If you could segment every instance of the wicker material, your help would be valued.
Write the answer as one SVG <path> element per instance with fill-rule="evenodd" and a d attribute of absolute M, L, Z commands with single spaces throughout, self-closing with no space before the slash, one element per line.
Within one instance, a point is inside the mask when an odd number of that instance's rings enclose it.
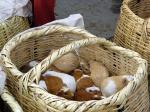
<path fill-rule="evenodd" d="M 22 108 L 20 106 L 16 100 L 14 98 L 10 92 L 6 89 L 5 89 L 3 94 L 1 96 L 2 100 L 6 103 L 3 103 L 4 107 L 3 106 L 3 111 L 1 112 L 23 112 Z"/>
<path fill-rule="evenodd" d="M 1 50 L 5 43 L 9 40 L 15 35 L 20 32 L 25 30 L 29 28 L 29 24 L 27 18 L 25 18 L 16 16 L 11 18 L 10 18 L 6 20 L 5 21 L 0 23 L 0 50 Z M 5 102 L 3 102 L 3 111 L 6 112 L 22 112 L 20 107 L 15 101 L 11 95 L 7 90 L 5 90 L 3 95 L 1 96 L 2 98 Z"/>
<path fill-rule="evenodd" d="M 0 50 L 1 50 L 4 44 L 13 36 L 20 32 L 25 30 L 29 28 L 29 24 L 27 19 L 23 17 L 20 17 L 16 16 L 11 18 L 10 17 L 7 21 L 6 19 L 5 21 L 0 23 Z"/>
<path fill-rule="evenodd" d="M 124 2 L 121 8 L 121 12 L 119 20 L 118 19 L 118 24 L 115 32 L 114 41 L 115 42 L 119 45 L 123 46 L 123 47 L 131 49 L 139 53 L 147 60 L 148 60 L 149 67 L 148 71 L 150 72 L 150 50 L 149 52 L 150 46 L 150 19 L 148 19 L 150 16 L 150 1 L 148 0 L 124 0 Z"/>
<path fill-rule="evenodd" d="M 1 57 L 3 62 L 4 68 L 8 76 L 8 84 L 9 89 L 13 94 L 22 106 L 25 112 L 99 112 L 112 112 L 119 107 L 124 112 L 149 112 L 149 98 L 148 94 L 147 69 L 147 64 L 145 60 L 140 58 L 140 57 L 136 52 L 125 49 L 121 47 L 116 46 L 115 44 L 105 40 L 105 39 L 96 38 L 91 34 L 83 30 L 75 28 L 70 27 L 54 26 L 44 26 L 32 29 L 31 29 L 17 35 L 8 42 L 4 47 L 1 53 Z M 41 72 L 46 71 L 49 66 L 57 59 L 64 54 L 70 51 L 74 51 L 74 50 L 78 51 L 79 55 L 84 58 L 88 60 L 94 59 L 100 62 L 103 62 L 110 72 L 120 75 L 123 74 L 130 74 L 134 75 L 134 80 L 132 81 L 124 88 L 116 94 L 105 99 L 96 101 L 97 100 L 81 102 L 74 101 L 70 101 L 60 97 L 50 94 L 44 90 L 39 88 L 38 83 Z M 24 74 L 17 69 L 26 63 L 34 59 L 42 59 L 39 65 Z M 59 49 L 57 48 L 62 48 L 56 51 L 51 55 L 47 56 L 51 49 Z M 64 47 L 63 46 L 75 40 L 80 40 L 80 41 L 76 41 Z M 81 40 L 80 39 L 85 39 Z"/>

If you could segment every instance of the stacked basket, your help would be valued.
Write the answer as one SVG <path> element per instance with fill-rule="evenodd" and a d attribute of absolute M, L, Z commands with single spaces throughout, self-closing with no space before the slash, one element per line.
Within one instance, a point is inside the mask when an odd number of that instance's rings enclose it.
<path fill-rule="evenodd" d="M 140 58 L 138 54 L 130 50 L 119 47 L 115 44 L 104 39 L 97 38 L 93 35 L 83 30 L 71 27 L 61 26 L 44 26 L 31 29 L 21 33 L 12 38 L 4 47 L 1 53 L 1 56 L 5 72 L 7 73 L 8 79 L 8 86 L 10 91 L 16 98 L 23 108 L 24 112 L 86 112 L 111 112 L 119 110 L 123 112 L 149 112 L 148 80 L 147 79 L 147 64 L 145 60 Z M 125 74 L 131 74 L 134 76 L 134 80 L 128 83 L 129 84 L 120 91 L 113 95 L 107 98 L 100 100 L 94 100 L 81 102 L 68 100 L 51 94 L 44 90 L 40 88 L 38 84 L 41 73 L 45 72 L 50 66 L 53 62 L 65 54 L 74 51 L 78 51 L 79 55 L 83 58 L 87 60 L 95 60 L 104 64 L 112 73 L 120 75 L 124 73 Z M 33 60 L 42 60 L 39 64 L 30 70 L 26 73 L 22 73 L 19 69 L 21 66 Z M 49 52 L 53 49 L 58 49 L 50 55 L 49 56 Z"/>
<path fill-rule="evenodd" d="M 25 30 L 29 28 L 29 24 L 27 18 L 25 18 L 16 16 L 11 18 L 10 18 L 6 20 L 5 21 L 0 23 L 0 50 L 1 50 L 5 43 L 9 40 L 15 35 L 20 32 Z M 22 110 L 18 103 L 15 100 L 12 95 L 12 93 L 11 95 L 7 89 L 5 89 L 3 95 L 2 93 L 1 97 L 3 101 L 0 104 L 2 108 L 1 107 L 0 110 L 2 109 L 2 112 L 10 112 L 8 111 L 15 112 L 22 112 Z"/>

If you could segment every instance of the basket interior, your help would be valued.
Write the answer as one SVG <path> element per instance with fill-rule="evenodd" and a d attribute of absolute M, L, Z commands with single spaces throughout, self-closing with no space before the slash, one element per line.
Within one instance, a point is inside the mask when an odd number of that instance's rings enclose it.
<path fill-rule="evenodd" d="M 10 56 L 12 62 L 19 68 L 28 62 L 32 61 L 33 60 L 41 60 L 47 57 L 49 53 L 52 49 L 57 49 L 62 47 L 73 41 L 88 38 L 83 36 L 71 33 L 63 33 L 55 32 L 57 33 L 53 33 L 46 35 L 41 36 L 43 37 L 33 37 L 18 45 L 11 51 Z M 104 64 L 112 74 L 113 75 L 126 75 L 130 74 L 132 75 L 136 73 L 138 65 L 136 61 L 133 59 L 121 54 L 120 51 L 115 51 L 111 49 L 104 47 L 104 45 L 100 45 L 96 44 L 97 45 L 92 45 L 83 47 L 79 49 L 79 53 L 82 58 L 86 60 L 95 60 Z M 17 99 L 19 103 L 23 105 L 23 109 L 27 112 L 38 107 L 39 112 L 44 109 L 48 107 L 47 105 L 45 108 L 45 104 L 44 101 L 40 102 L 38 102 L 33 99 L 37 96 L 32 97 L 29 95 L 20 93 L 19 90 L 19 84 L 20 83 L 16 84 L 12 80 L 18 80 L 11 75 L 8 75 L 8 87 Z M 43 96 L 39 95 L 38 98 L 40 101 Z M 27 105 L 26 101 L 31 102 L 30 105 L 32 106 Z M 26 94 L 26 91 L 22 92 Z M 138 96 L 134 98 L 137 99 Z M 44 107 L 40 107 L 41 105 Z M 107 108 L 105 109 L 109 109 L 111 108 Z M 47 93 L 44 94 L 48 95 Z M 137 94 L 139 93 L 134 93 Z"/>
<path fill-rule="evenodd" d="M 65 33 L 67 34 L 57 33 L 53 33 L 39 38 L 35 37 L 31 38 L 17 46 L 11 52 L 11 56 L 10 56 L 13 63 L 19 68 L 28 62 L 32 61 L 33 60 L 41 60 L 47 57 L 49 53 L 52 49 L 57 49 L 62 47 L 73 41 L 82 39 L 87 37 L 80 36 L 80 35 Z M 90 46 L 84 47 L 79 50 L 80 56 L 88 61 L 89 60 L 96 60 L 103 63 L 108 69 L 111 73 L 119 75 L 130 74 L 135 74 L 137 67 L 136 61 L 135 60 L 122 55 L 118 52 L 108 49 L 105 48 L 101 45 L 92 45 Z"/>
<path fill-rule="evenodd" d="M 147 18 L 149 18 L 150 16 L 150 12 L 149 14 L 150 10 L 150 1 L 148 0 L 131 0 L 128 4 L 130 9 L 134 12 L 132 13 L 134 13 L 138 16 L 144 19 Z"/>

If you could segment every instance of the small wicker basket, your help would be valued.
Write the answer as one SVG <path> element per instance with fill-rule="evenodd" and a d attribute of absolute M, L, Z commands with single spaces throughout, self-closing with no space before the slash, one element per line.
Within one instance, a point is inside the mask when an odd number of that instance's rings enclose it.
<path fill-rule="evenodd" d="M 0 50 L 1 50 L 5 43 L 9 40 L 15 35 L 20 32 L 25 30 L 29 28 L 29 26 L 28 19 L 23 17 L 15 16 L 13 17 L 12 17 L 8 19 L 3 22 L 0 22 Z M 2 112 L 22 112 L 22 110 L 18 103 L 15 100 L 8 91 L 6 88 L 4 92 L 1 96 L 2 98 L 1 104 L 3 108 Z"/>
<path fill-rule="evenodd" d="M 150 72 L 150 35 L 150 18 L 149 20 L 150 14 L 150 1 L 148 0 L 124 0 L 121 9 L 120 18 L 119 18 L 117 26 L 114 37 L 114 42 L 118 43 L 117 44 L 135 51 L 142 55 L 142 57 L 146 59 L 148 62 L 149 67 L 148 71 Z"/>
<path fill-rule="evenodd" d="M 146 60 L 140 58 L 140 57 L 136 52 L 132 51 L 119 47 L 115 44 L 104 39 L 97 38 L 93 35 L 83 30 L 71 27 L 61 26 L 44 26 L 31 29 L 21 33 L 12 38 L 4 47 L 1 53 L 1 57 L 3 62 L 4 69 L 8 76 L 8 84 L 9 89 L 13 94 L 16 98 L 22 107 L 25 112 L 100 112 L 109 112 L 118 111 L 115 109 L 119 109 L 123 112 L 149 112 L 149 99 L 148 90 L 147 69 L 147 65 Z M 134 75 L 134 81 L 129 82 L 127 86 L 117 93 L 105 99 L 101 100 L 94 100 L 81 102 L 75 101 L 71 101 L 64 98 L 53 95 L 42 89 L 38 85 L 39 80 L 41 73 L 47 70 L 52 63 L 60 57 L 66 53 L 70 52 L 76 49 L 81 57 L 87 60 L 95 60 L 101 62 L 108 68 L 110 72 L 117 74 L 130 74 Z M 26 63 L 34 59 L 38 59 L 43 60 L 36 66 L 30 70 L 26 73 L 22 73 L 19 68 Z M 47 54 L 53 49 L 59 49 L 50 55 Z M 78 39 L 80 41 L 74 41 Z M 66 46 L 66 44 L 70 44 Z"/>

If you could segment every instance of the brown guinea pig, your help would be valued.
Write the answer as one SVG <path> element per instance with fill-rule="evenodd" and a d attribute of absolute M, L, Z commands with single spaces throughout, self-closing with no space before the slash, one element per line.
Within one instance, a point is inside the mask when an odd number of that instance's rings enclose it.
<path fill-rule="evenodd" d="M 102 95 L 99 88 L 94 86 L 93 87 L 89 87 L 85 89 L 81 89 L 76 91 L 74 96 L 74 100 L 78 101 L 82 101 L 95 100 L 100 100 L 101 99 L 101 95 Z"/>
<path fill-rule="evenodd" d="M 84 89 L 88 87 L 90 87 L 94 85 L 94 83 L 91 78 L 91 77 L 87 75 L 83 75 L 82 77 L 77 80 L 77 85 L 76 83 L 77 87 L 77 90 Z"/>
<path fill-rule="evenodd" d="M 63 87 L 56 95 L 63 97 L 67 99 L 73 99 L 74 95 L 75 94 L 71 91 L 70 90 L 69 88 L 64 85 Z"/>
<path fill-rule="evenodd" d="M 47 88 L 47 90 L 48 92 L 56 95 L 62 88 L 63 86 L 63 81 L 59 78 L 55 76 L 44 76 L 43 79 L 45 81 Z"/>
<path fill-rule="evenodd" d="M 55 95 L 63 97 L 67 99 L 72 99 L 74 95 L 74 93 L 65 85 L 61 79 L 61 78 L 54 76 L 45 76 L 43 77 L 42 75 L 40 82 L 39 81 L 40 87 L 41 87 L 45 89 L 50 93 Z"/>

